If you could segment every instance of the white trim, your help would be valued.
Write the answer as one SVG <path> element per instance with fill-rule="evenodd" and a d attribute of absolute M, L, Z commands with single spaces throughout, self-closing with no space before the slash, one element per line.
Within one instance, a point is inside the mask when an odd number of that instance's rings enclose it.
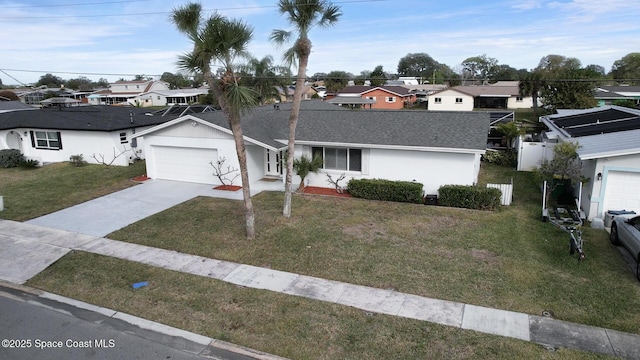
<path fill-rule="evenodd" d="M 233 138 L 233 134 L 231 130 L 206 121 L 192 115 L 188 114 L 181 117 L 159 125 L 155 126 L 151 128 L 135 134 L 130 138 L 142 137 L 149 134 L 172 126 L 181 123 L 185 121 L 194 121 L 198 123 L 212 128 L 232 136 Z M 247 136 L 243 135 L 243 139 L 248 142 L 255 145 L 271 150 L 275 151 L 279 151 L 280 149 L 263 143 Z"/>
<path fill-rule="evenodd" d="M 404 150 L 428 152 L 458 153 L 477 154 L 484 154 L 486 150 L 468 149 L 455 148 L 435 147 L 404 146 L 398 145 L 365 144 L 351 143 L 320 142 L 314 141 L 304 141 L 296 140 L 296 144 L 323 147 L 344 147 L 351 148 L 374 149 L 381 149 Z M 276 141 L 282 141 L 281 139 Z"/>

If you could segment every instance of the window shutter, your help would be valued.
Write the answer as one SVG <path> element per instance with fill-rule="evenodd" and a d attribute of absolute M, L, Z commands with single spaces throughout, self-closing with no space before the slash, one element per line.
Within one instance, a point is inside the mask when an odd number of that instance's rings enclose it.
<path fill-rule="evenodd" d="M 361 152 L 361 174 L 364 175 L 369 175 L 369 169 L 370 149 L 362 149 Z"/>
<path fill-rule="evenodd" d="M 62 144 L 61 136 L 61 132 L 57 132 L 58 141 L 59 145 L 59 150 L 62 150 L 63 149 Z"/>
<path fill-rule="evenodd" d="M 35 141 L 34 132 L 32 131 L 30 131 L 31 144 L 33 148 L 36 148 Z"/>

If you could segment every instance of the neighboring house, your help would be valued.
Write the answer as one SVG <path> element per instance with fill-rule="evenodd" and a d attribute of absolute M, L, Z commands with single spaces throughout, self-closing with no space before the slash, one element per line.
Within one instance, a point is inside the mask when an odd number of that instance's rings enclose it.
<path fill-rule="evenodd" d="M 169 84 L 163 81 L 149 80 L 134 80 L 132 81 L 117 81 L 109 85 L 109 89 L 101 90 L 94 92 L 88 96 L 89 104 L 94 105 L 129 105 L 129 102 L 141 94 L 159 90 L 169 90 Z"/>
<path fill-rule="evenodd" d="M 335 93 L 335 96 L 326 101 L 332 104 L 343 105 L 349 105 L 352 107 L 359 107 L 373 109 L 402 109 L 413 105 L 416 101 L 416 96 L 414 92 L 403 86 L 377 86 L 357 85 L 355 86 L 348 86 L 341 90 Z"/>
<path fill-rule="evenodd" d="M 473 112 L 459 113 L 441 113 L 422 111 L 391 111 L 381 110 L 359 111 L 349 110 L 318 100 L 302 101 L 296 137 L 295 156 L 322 154 L 324 161 L 323 169 L 320 174 L 311 174 L 306 178 L 310 186 L 330 187 L 326 175 L 332 175 L 334 179 L 345 173 L 346 179 L 340 184 L 345 185 L 351 178 L 380 178 L 393 180 L 414 181 L 422 183 L 427 194 L 436 194 L 441 185 L 449 184 L 472 185 L 477 181 L 481 156 L 485 150 L 489 125 L 488 113 Z M 218 184 L 210 164 L 225 158 L 225 165 L 239 170 L 234 141 L 226 118 L 222 112 L 187 115 L 136 134 L 134 138 L 143 138 L 147 163 L 147 175 L 152 178 L 212 184 Z M 276 107 L 269 105 L 256 108 L 242 116 L 249 176 L 251 183 L 263 178 L 284 179 L 283 154 L 287 147 L 288 127 L 291 103 L 284 103 Z M 294 184 L 300 179 L 294 176 Z"/>
<path fill-rule="evenodd" d="M 282 87 L 275 87 L 279 95 L 279 102 L 292 102 L 295 89 L 295 85 L 291 85 L 286 88 L 286 92 Z M 313 96 L 318 94 L 318 91 L 313 87 L 309 85 L 304 85 L 303 89 L 302 100 L 309 100 L 313 98 Z"/>
<path fill-rule="evenodd" d="M 133 106 L 137 106 L 141 107 L 183 105 L 187 105 L 195 103 L 199 101 L 201 95 L 206 95 L 208 92 L 208 88 L 190 88 L 186 89 L 164 90 L 154 90 L 142 93 L 133 98 L 129 99 L 128 103 Z"/>
<path fill-rule="evenodd" d="M 0 113 L 22 110 L 36 110 L 36 108 L 32 106 L 25 104 L 20 101 L 15 100 L 12 100 L 8 101 L 0 101 Z"/>
<path fill-rule="evenodd" d="M 87 97 L 88 93 L 69 90 L 63 87 L 59 88 L 48 88 L 45 86 L 37 88 L 21 88 L 13 90 L 23 103 L 36 106 L 40 106 L 42 101 L 53 97 L 74 99 L 84 103 L 88 103 Z"/>
<path fill-rule="evenodd" d="M 546 143 L 520 143 L 521 161 L 529 160 L 529 166 L 518 165 L 524 170 L 528 170 L 535 166 L 535 157 L 529 157 L 528 152 L 534 152 L 538 147 L 546 158 L 553 157 L 552 147 L 554 142 L 563 141 L 577 142 L 580 146 L 578 152 L 582 165 L 583 177 L 590 179 L 583 186 L 581 197 L 581 207 L 589 220 L 596 218 L 603 218 L 607 210 L 632 210 L 640 213 L 640 111 L 616 106 L 607 106 L 583 110 L 560 111 L 557 115 L 542 116 L 540 120 L 551 130 L 545 134 Z M 543 160 L 541 155 L 536 162 Z"/>
<path fill-rule="evenodd" d="M 519 92 L 518 81 L 502 81 L 494 84 L 488 85 L 457 86 L 438 92 L 431 94 L 428 99 L 429 103 L 428 110 L 445 111 L 471 111 L 475 108 L 494 109 L 527 109 L 533 107 L 533 101 L 532 97 L 522 97 Z"/>
<path fill-rule="evenodd" d="M 185 114 L 181 111 L 166 111 L 159 113 L 149 113 L 140 109 L 104 106 L 81 106 L 71 107 L 27 110 L 19 110 L 0 112 L 0 149 L 19 149 L 26 158 L 38 160 L 41 164 L 56 162 L 68 161 L 71 155 L 82 154 L 85 160 L 91 163 L 98 162 L 93 155 L 109 164 L 113 159 L 113 165 L 127 165 L 133 160 L 144 157 L 143 147 L 131 135 Z"/>
<path fill-rule="evenodd" d="M 626 101 L 626 100 L 634 102 L 636 106 L 640 106 L 640 86 L 601 86 L 596 89 L 595 98 L 598 102 L 598 106 L 615 105 L 615 101 Z"/>

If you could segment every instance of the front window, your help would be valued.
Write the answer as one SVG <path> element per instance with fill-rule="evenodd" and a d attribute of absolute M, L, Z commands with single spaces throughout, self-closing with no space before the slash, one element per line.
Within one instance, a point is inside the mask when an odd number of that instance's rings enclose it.
<path fill-rule="evenodd" d="M 456 98 L 455 101 L 456 104 L 461 104 L 463 103 L 463 99 L 461 98 Z"/>
<path fill-rule="evenodd" d="M 47 149 L 58 150 L 62 148 L 61 144 L 60 133 L 58 132 L 36 131 L 31 135 L 35 134 L 34 139 L 33 137 L 34 143 L 34 147 L 38 149 Z"/>
<path fill-rule="evenodd" d="M 360 149 L 337 148 L 325 147 L 312 147 L 312 157 L 319 156 L 323 158 L 323 169 L 335 170 L 362 171 L 362 150 Z"/>
<path fill-rule="evenodd" d="M 516 99 L 517 102 L 523 102 L 523 97 L 519 96 L 517 96 Z"/>
<path fill-rule="evenodd" d="M 126 132 L 123 132 L 119 134 L 120 139 L 120 143 L 123 144 L 129 143 L 128 142 Z"/>
<path fill-rule="evenodd" d="M 442 98 L 438 97 L 437 96 L 434 100 L 434 102 L 438 104 L 442 103 Z"/>
<path fill-rule="evenodd" d="M 396 97 L 386 97 L 386 102 L 391 103 L 395 103 L 396 101 Z"/>

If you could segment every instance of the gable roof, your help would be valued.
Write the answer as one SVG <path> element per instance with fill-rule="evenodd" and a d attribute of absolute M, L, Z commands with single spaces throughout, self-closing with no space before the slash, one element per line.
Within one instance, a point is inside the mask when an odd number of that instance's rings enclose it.
<path fill-rule="evenodd" d="M 402 97 L 412 95 L 409 89 L 405 87 L 401 86 L 376 86 L 358 85 L 353 86 L 348 86 L 339 91 L 336 92 L 337 96 L 348 94 L 356 94 L 363 95 L 369 92 L 376 90 L 380 90 L 386 92 L 392 93 Z"/>
<path fill-rule="evenodd" d="M 147 115 L 148 111 L 143 109 L 108 106 L 79 106 L 77 107 L 52 108 L 37 109 L 33 111 L 16 111 L 0 113 L 0 130 L 5 130 L 19 128 L 26 128 L 60 130 L 101 131 L 114 131 L 140 127 L 157 125 L 178 117 L 179 115 L 172 114 L 167 116 Z"/>
<path fill-rule="evenodd" d="M 450 90 L 459 92 L 470 96 L 477 97 L 504 97 L 519 96 L 519 90 L 518 86 L 485 85 L 468 85 L 466 86 L 456 86 L 449 89 Z"/>
<path fill-rule="evenodd" d="M 375 110 L 362 111 L 345 109 L 319 100 L 302 101 L 296 133 L 296 144 L 308 144 L 369 147 L 374 148 L 418 148 L 445 151 L 478 153 L 485 151 L 489 124 L 489 114 L 485 112 L 441 112 L 414 110 L 409 111 Z M 287 145 L 289 118 L 292 103 L 281 103 L 278 108 L 269 105 L 255 108 L 242 117 L 243 134 L 252 142 L 264 144 L 274 149 L 282 149 Z M 218 128 L 229 129 L 228 121 L 222 112 L 192 114 L 187 117 L 174 120 L 172 124 L 196 118 L 211 124 Z M 136 136 L 143 136 L 170 125 L 170 123 L 136 134 Z"/>
<path fill-rule="evenodd" d="M 34 107 L 23 103 L 20 101 L 13 100 L 9 101 L 0 101 L 0 112 L 5 112 L 23 110 L 36 110 L 38 109 Z"/>

